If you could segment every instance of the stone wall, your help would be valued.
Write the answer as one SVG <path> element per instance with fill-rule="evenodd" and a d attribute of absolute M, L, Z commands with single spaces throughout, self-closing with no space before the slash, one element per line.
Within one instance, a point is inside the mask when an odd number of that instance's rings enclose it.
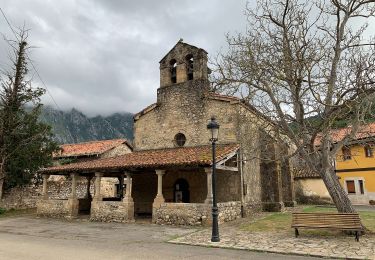
<path fill-rule="evenodd" d="M 40 216 L 63 218 L 69 215 L 68 200 L 50 199 L 52 200 L 39 200 L 37 203 L 37 214 Z"/>
<path fill-rule="evenodd" d="M 91 221 L 114 222 L 129 222 L 128 209 L 128 204 L 127 204 L 122 201 L 92 201 L 91 207 L 90 218 Z"/>
<path fill-rule="evenodd" d="M 203 81 L 195 80 L 158 89 L 158 101 L 156 107 L 150 111 L 142 115 L 135 117 L 134 130 L 134 150 L 141 150 L 177 147 L 174 141 L 175 134 L 181 133 L 186 136 L 186 141 L 185 146 L 209 145 L 209 132 L 206 128 L 211 116 L 215 115 L 220 125 L 219 139 L 218 144 L 233 143 L 237 142 L 238 121 L 239 103 L 212 99 L 206 97 L 208 81 Z M 251 122 L 246 123 L 251 125 Z"/>
<path fill-rule="evenodd" d="M 121 144 L 110 150 L 104 153 L 99 157 L 102 158 L 106 158 L 115 157 L 120 155 L 127 154 L 132 152 L 131 148 L 127 145 L 125 144 Z"/>
<path fill-rule="evenodd" d="M 201 226 L 201 225 L 206 226 L 212 224 L 212 211 L 211 204 L 197 203 L 165 203 L 160 206 L 160 208 L 156 209 L 153 218 L 155 223 L 159 224 L 178 225 Z M 221 223 L 234 220 L 241 217 L 241 201 L 231 201 L 233 202 L 218 203 L 219 215 L 219 223 Z"/>
<path fill-rule="evenodd" d="M 11 209 L 13 208 L 16 209 L 35 208 L 38 197 L 41 193 L 42 189 L 41 185 L 28 185 L 30 186 L 22 187 L 17 187 L 10 190 L 4 193 L 3 197 L 0 201 L 0 208 Z"/>
<path fill-rule="evenodd" d="M 231 202 L 218 203 L 219 217 L 218 215 L 219 221 L 219 223 L 221 223 L 235 220 L 236 219 L 241 218 L 241 202 L 239 201 L 229 201 Z"/>
<path fill-rule="evenodd" d="M 181 225 L 198 226 L 203 225 L 207 225 L 210 223 L 211 215 L 211 210 L 210 205 L 202 203 L 164 203 L 159 208 L 154 211 L 153 219 L 156 224 Z"/>
<path fill-rule="evenodd" d="M 216 181 L 217 201 L 219 202 L 240 201 L 241 199 L 241 186 L 240 173 L 231 171 L 218 170 L 216 174 Z M 206 193 L 203 195 L 206 196 Z"/>
<path fill-rule="evenodd" d="M 17 187 L 10 190 L 4 193 L 3 199 L 1 199 L 0 204 L 0 208 L 12 209 L 10 208 L 18 209 L 33 208 L 37 207 L 37 201 L 42 191 L 42 184 L 38 185 L 31 185 L 23 187 Z M 48 197 L 53 200 L 64 200 L 68 199 L 71 193 L 71 179 L 64 176 L 51 176 L 48 182 Z M 101 189 L 101 194 L 105 197 L 114 197 L 116 192 L 115 188 L 115 184 L 118 183 L 118 180 L 114 178 L 102 178 Z M 77 185 L 77 198 L 83 198 L 86 196 L 87 186 L 87 180 L 84 178 L 79 178 Z M 94 194 L 94 178 L 92 178 L 90 186 L 90 193 L 92 197 Z"/>

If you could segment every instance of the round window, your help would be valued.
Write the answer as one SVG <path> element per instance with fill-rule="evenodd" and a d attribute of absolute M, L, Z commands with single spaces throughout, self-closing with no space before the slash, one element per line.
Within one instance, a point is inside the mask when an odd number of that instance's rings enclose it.
<path fill-rule="evenodd" d="M 185 145 L 184 144 L 186 143 L 186 138 L 184 134 L 180 133 L 179 133 L 175 135 L 175 141 L 176 145 L 181 147 Z"/>

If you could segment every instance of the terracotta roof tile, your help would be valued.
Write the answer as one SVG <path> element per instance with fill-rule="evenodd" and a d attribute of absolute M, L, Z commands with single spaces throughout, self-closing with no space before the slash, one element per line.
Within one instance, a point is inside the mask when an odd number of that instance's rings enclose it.
<path fill-rule="evenodd" d="M 372 137 L 375 137 L 375 122 L 371 123 L 361 126 L 358 131 L 354 137 L 353 140 L 360 140 Z M 340 141 L 351 132 L 351 127 L 345 127 L 347 128 L 336 129 L 331 131 L 331 134 L 332 142 L 338 142 Z M 317 146 L 319 146 L 321 141 L 321 136 L 318 135 L 314 143 Z"/>
<path fill-rule="evenodd" d="M 83 162 L 51 167 L 43 169 L 40 172 L 47 173 L 71 172 L 73 171 L 90 172 L 104 170 L 122 170 L 136 168 L 149 168 L 175 166 L 207 166 L 212 164 L 211 145 L 206 146 L 188 147 L 151 150 L 137 151 L 116 157 L 99 159 Z M 226 145 L 217 145 L 216 158 L 218 162 L 223 159 L 229 154 L 234 152 L 239 148 L 239 144 L 228 144 Z"/>
<path fill-rule="evenodd" d="M 64 144 L 60 146 L 61 151 L 53 154 L 53 157 L 56 158 L 77 157 L 82 156 L 99 155 L 116 147 L 122 144 L 127 144 L 130 148 L 132 147 L 129 142 L 125 139 L 114 139 L 110 140 L 93 141 L 74 144 Z"/>
<path fill-rule="evenodd" d="M 316 172 L 306 168 L 302 169 L 294 170 L 294 178 L 296 179 L 313 178 L 321 178 L 319 174 L 319 173 Z"/>

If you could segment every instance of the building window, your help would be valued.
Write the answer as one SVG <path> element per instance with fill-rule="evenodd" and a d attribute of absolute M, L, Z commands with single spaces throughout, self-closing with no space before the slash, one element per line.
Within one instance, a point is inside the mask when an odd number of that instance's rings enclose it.
<path fill-rule="evenodd" d="M 354 180 L 347 180 L 346 182 L 347 190 L 348 194 L 354 194 L 356 193 L 355 189 L 355 185 Z"/>
<path fill-rule="evenodd" d="M 171 81 L 172 83 L 176 83 L 177 81 L 177 63 L 175 59 L 172 59 L 170 62 L 171 77 Z"/>
<path fill-rule="evenodd" d="M 360 192 L 360 194 L 364 194 L 364 185 L 363 180 L 358 180 Z"/>
<path fill-rule="evenodd" d="M 342 149 L 343 157 L 344 162 L 346 160 L 350 160 L 352 156 L 351 155 L 351 151 L 350 147 L 346 146 L 345 145 Z"/>
<path fill-rule="evenodd" d="M 186 138 L 184 134 L 180 133 L 178 133 L 177 135 L 176 133 L 174 140 L 175 140 L 175 144 L 180 147 L 184 146 L 184 145 L 186 142 Z"/>
<path fill-rule="evenodd" d="M 373 157 L 373 147 L 369 145 L 366 145 L 364 148 L 365 152 L 365 156 L 368 157 Z"/>
<path fill-rule="evenodd" d="M 194 66 L 193 61 L 194 63 L 193 56 L 190 54 L 186 56 L 186 63 L 187 75 L 187 79 L 189 80 L 193 80 L 193 76 Z"/>

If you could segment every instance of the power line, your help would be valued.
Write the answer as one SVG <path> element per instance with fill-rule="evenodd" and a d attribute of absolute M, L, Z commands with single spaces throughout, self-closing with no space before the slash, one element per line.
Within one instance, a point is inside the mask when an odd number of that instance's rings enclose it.
<path fill-rule="evenodd" d="M 6 16 L 1 7 L 0 6 L 0 10 L 6 22 L 13 33 L 16 39 L 18 39 L 17 35 L 10 23 Z"/>
<path fill-rule="evenodd" d="M 26 52 L 26 55 L 31 65 L 34 70 L 40 81 L 43 85 L 46 90 L 47 93 L 51 98 L 53 102 L 58 109 L 59 110 L 61 110 L 57 103 L 50 92 L 44 81 L 40 75 L 38 71 L 34 65 L 32 61 Z M 18 39 L 17 35 L 15 31 L 7 18 L 1 7 L 0 6 L 0 10 L 6 22 L 13 33 L 16 39 Z"/>
<path fill-rule="evenodd" d="M 28 60 L 29 60 L 31 65 L 32 65 L 32 67 L 36 73 L 36 74 L 46 90 L 47 93 L 51 98 L 53 102 L 58 109 L 58 110 L 62 110 L 60 108 L 53 97 L 43 80 L 38 71 L 34 65 L 32 61 L 26 53 Z"/>

